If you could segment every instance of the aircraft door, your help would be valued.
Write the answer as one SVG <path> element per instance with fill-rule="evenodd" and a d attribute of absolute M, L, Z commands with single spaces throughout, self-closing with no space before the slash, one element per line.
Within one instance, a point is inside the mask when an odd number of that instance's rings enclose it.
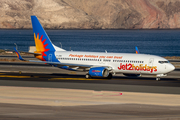
<path fill-rule="evenodd" d="M 150 58 L 149 61 L 148 65 L 149 67 L 153 67 L 154 58 Z"/>
<path fill-rule="evenodd" d="M 51 62 L 52 62 L 52 54 L 49 54 L 48 57 L 48 61 Z"/>

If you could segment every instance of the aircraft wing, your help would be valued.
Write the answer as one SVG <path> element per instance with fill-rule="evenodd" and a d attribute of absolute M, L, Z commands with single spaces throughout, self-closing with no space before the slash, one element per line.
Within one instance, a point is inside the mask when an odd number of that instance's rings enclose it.
<path fill-rule="evenodd" d="M 47 64 L 62 68 L 67 68 L 64 66 L 68 66 L 66 67 L 71 68 L 82 69 L 87 68 L 98 67 L 102 67 L 102 66 L 96 65 L 97 66 L 93 65 L 87 65 L 79 64 L 65 63 L 56 62 L 42 61 L 29 60 L 29 62 L 35 62 Z M 109 66 L 103 66 L 104 67 L 109 68 L 110 71 L 111 69 L 111 67 Z"/>
<path fill-rule="evenodd" d="M 29 62 L 35 62 L 47 64 L 54 65 L 63 66 L 67 66 L 71 67 L 69 66 L 75 67 L 79 67 L 88 68 L 94 65 L 86 65 L 78 64 L 64 63 L 56 62 L 42 61 L 29 60 Z"/>
<path fill-rule="evenodd" d="M 16 49 L 15 47 L 14 49 L 19 60 L 25 61 L 27 60 L 24 60 Z"/>

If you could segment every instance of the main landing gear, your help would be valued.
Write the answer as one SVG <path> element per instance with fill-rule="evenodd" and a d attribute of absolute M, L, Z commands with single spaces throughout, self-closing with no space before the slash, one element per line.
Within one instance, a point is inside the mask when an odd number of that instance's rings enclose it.
<path fill-rule="evenodd" d="M 85 77 L 87 79 L 92 77 L 88 74 L 86 74 Z"/>
<path fill-rule="evenodd" d="M 112 78 L 112 74 L 110 72 L 107 78 L 110 79 Z"/>
<path fill-rule="evenodd" d="M 107 78 L 107 79 L 111 79 L 112 78 L 112 74 L 110 72 Z M 86 74 L 85 77 L 87 79 L 91 78 L 92 77 L 88 74 Z"/>

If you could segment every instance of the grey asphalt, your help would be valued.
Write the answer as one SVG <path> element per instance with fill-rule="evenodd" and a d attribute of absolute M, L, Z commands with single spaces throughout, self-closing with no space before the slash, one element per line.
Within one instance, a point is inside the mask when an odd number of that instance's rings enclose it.
<path fill-rule="evenodd" d="M 46 65 L 30 63 L 11 63 L 5 62 L 5 64 L 0 63 L 0 86 L 12 86 L 35 87 L 60 88 L 81 89 L 101 91 L 101 90 L 137 92 L 152 93 L 175 94 L 180 94 L 180 82 L 179 75 L 180 71 L 176 71 L 172 73 L 169 78 L 164 78 L 160 81 L 156 81 L 153 77 L 144 77 L 136 78 L 120 76 L 116 76 L 110 80 L 106 79 L 86 80 L 87 79 L 82 80 L 84 77 L 83 72 L 72 73 L 68 71 L 54 68 Z M 163 120 L 176 120 L 180 119 L 180 107 L 163 106 L 153 105 L 132 104 L 104 105 L 80 106 L 74 106 L 68 107 L 62 106 L 58 107 L 48 106 L 24 105 L 14 104 L 6 104 L 0 103 L 0 120 L 55 120 L 60 119 L 71 120 L 69 119 L 78 120 L 88 120 L 92 119 L 97 120 L 103 119 L 124 120 L 124 119 L 131 120 L 154 120 L 158 119 Z M 17 71 L 22 70 L 21 74 Z"/>
<path fill-rule="evenodd" d="M 179 111 L 180 111 L 180 107 L 176 107 L 158 106 L 150 105 L 132 104 L 128 104 L 108 105 L 101 105 L 87 106 L 63 107 L 43 106 L 27 105 L 7 104 L 0 104 L 0 120 L 72 120 L 70 119 L 77 120 L 125 120 L 123 119 L 130 120 L 179 120 L 180 116 Z"/>
<path fill-rule="evenodd" d="M 143 77 L 131 77 L 121 76 L 123 75 L 112 77 L 114 78 L 110 80 L 108 79 L 102 79 L 88 80 L 84 78 L 84 72 L 74 72 L 61 69 L 42 64 L 32 63 L 22 62 L 24 63 L 14 62 L 0 62 L 0 70 L 2 75 L 0 75 L 0 85 L 3 86 L 14 86 L 35 87 L 60 88 L 80 89 L 93 90 L 101 91 L 102 90 L 117 91 L 138 92 L 158 93 L 171 94 L 180 94 L 180 71 L 177 70 L 171 73 L 170 76 L 162 78 L 161 81 L 157 81 L 156 82 L 155 77 L 147 77 L 149 76 Z M 20 76 L 29 76 L 29 78 L 20 78 Z M 21 71 L 21 74 L 19 74 L 19 71 Z"/>

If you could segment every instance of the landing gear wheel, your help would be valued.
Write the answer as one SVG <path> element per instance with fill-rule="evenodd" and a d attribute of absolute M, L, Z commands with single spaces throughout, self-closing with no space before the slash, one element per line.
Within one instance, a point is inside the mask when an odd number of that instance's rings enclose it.
<path fill-rule="evenodd" d="M 110 72 L 107 78 L 110 79 L 112 78 L 112 74 Z"/>
<path fill-rule="evenodd" d="M 160 81 L 160 78 L 158 77 L 157 76 L 156 81 Z"/>
<path fill-rule="evenodd" d="M 86 79 L 90 78 L 92 77 L 88 74 L 85 75 Z"/>

